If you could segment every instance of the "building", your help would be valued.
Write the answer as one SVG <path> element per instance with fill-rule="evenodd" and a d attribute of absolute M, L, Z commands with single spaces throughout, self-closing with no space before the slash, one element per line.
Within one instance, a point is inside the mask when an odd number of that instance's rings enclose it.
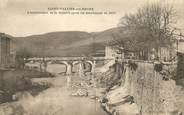
<path fill-rule="evenodd" d="M 118 58 L 122 58 L 120 59 L 124 58 L 124 49 L 122 48 L 121 50 L 120 48 L 118 49 L 111 46 L 106 46 L 105 49 L 105 57 L 108 58 L 115 58 L 113 59 Z"/>
<path fill-rule="evenodd" d="M 184 37 L 180 37 L 180 39 L 178 39 L 177 46 L 177 63 L 178 61 L 177 66 L 177 79 L 176 77 L 177 81 L 177 82 L 181 82 L 184 87 L 184 81 L 183 83 L 184 79 Z"/>
<path fill-rule="evenodd" d="M 184 38 L 179 40 L 178 39 L 177 48 L 177 52 L 183 52 L 184 54 Z"/>
<path fill-rule="evenodd" d="M 7 37 L 9 36 L 3 33 L 0 33 L 0 69 L 5 69 L 3 68 L 9 67 L 10 61 L 10 37 Z"/>
<path fill-rule="evenodd" d="M 112 47 L 108 46 L 106 46 L 105 49 L 105 57 L 110 58 L 115 57 L 116 53 Z"/>
<path fill-rule="evenodd" d="M 177 52 L 184 52 L 184 37 L 183 37 L 180 35 L 175 35 L 175 38 L 173 43 L 171 47 L 170 48 L 168 47 L 162 47 L 159 49 L 158 50 L 158 54 L 159 60 L 170 61 L 174 59 L 176 59 L 177 55 Z"/>

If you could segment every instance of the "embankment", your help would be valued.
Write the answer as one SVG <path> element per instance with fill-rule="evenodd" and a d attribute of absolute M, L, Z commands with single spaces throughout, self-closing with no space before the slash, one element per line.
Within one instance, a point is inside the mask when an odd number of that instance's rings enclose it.
<path fill-rule="evenodd" d="M 181 102 L 181 97 L 181 92 L 177 91 L 178 86 L 176 84 L 174 80 L 171 80 L 173 79 L 176 66 L 177 65 L 171 64 L 156 63 L 150 62 L 145 62 L 141 61 L 143 62 L 128 62 L 124 67 L 124 71 L 122 74 L 122 85 L 108 92 L 106 97 L 108 100 L 106 104 L 105 104 L 107 111 L 109 111 L 112 113 L 120 115 L 133 115 L 137 114 L 144 115 L 149 115 L 153 114 L 162 115 L 173 115 L 179 111 L 184 111 L 180 109 L 182 107 L 178 107 L 178 103 L 184 103 L 184 102 Z M 178 97 L 180 100 L 177 100 Z M 180 95 L 180 97 L 176 96 Z"/>
<path fill-rule="evenodd" d="M 19 92 L 27 91 L 32 94 L 35 95 L 40 91 L 44 90 L 45 89 L 49 87 L 47 86 L 33 85 L 31 81 L 31 78 L 49 77 L 54 77 L 51 74 L 47 73 L 42 73 L 37 71 L 27 70 L 1 70 L 0 73 L 0 103 L 8 102 L 13 100 L 12 96 L 16 93 Z"/>

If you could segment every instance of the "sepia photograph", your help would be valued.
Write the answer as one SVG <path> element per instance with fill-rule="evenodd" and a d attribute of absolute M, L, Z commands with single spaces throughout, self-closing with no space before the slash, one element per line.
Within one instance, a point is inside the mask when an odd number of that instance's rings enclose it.
<path fill-rule="evenodd" d="M 184 0 L 0 0 L 0 115 L 184 115 Z"/>

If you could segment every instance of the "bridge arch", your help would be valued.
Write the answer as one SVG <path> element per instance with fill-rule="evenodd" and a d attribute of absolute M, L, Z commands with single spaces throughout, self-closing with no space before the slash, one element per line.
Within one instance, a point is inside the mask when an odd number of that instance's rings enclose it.
<path fill-rule="evenodd" d="M 68 63 L 65 61 L 58 61 L 58 64 L 62 64 L 66 66 L 68 66 Z"/>
<path fill-rule="evenodd" d="M 72 63 L 65 61 L 59 61 L 60 64 L 64 64 L 66 68 L 65 71 L 66 69 L 65 73 L 68 75 L 70 75 L 72 72 Z"/>
<path fill-rule="evenodd" d="M 74 65 L 79 64 L 81 62 L 79 61 L 75 61 L 71 64 Z"/>
<path fill-rule="evenodd" d="M 40 70 L 41 64 L 42 63 L 35 61 L 30 61 L 25 63 L 25 68 L 27 69 L 40 71 L 41 69 Z"/>
<path fill-rule="evenodd" d="M 72 73 L 72 69 L 73 65 L 72 61 L 60 61 L 60 63 L 62 63 L 66 65 L 66 74 L 69 75 Z"/>
<path fill-rule="evenodd" d="M 56 61 L 52 60 L 54 61 L 47 61 L 47 64 L 46 71 L 49 72 L 57 74 L 62 73 L 66 73 L 66 69 L 67 67 L 65 66 L 68 66 L 64 63 L 58 62 L 60 61 Z"/>
<path fill-rule="evenodd" d="M 91 73 L 94 65 L 93 61 L 88 60 L 84 62 L 89 64 L 89 70 Z"/>
<path fill-rule="evenodd" d="M 80 61 L 73 61 L 72 64 L 72 72 L 77 73 L 79 72 L 79 69 L 80 65 L 79 67 Z"/>
<path fill-rule="evenodd" d="M 53 61 L 48 61 L 47 64 L 53 64 Z"/>
<path fill-rule="evenodd" d="M 75 70 L 74 72 L 82 71 L 88 72 L 92 72 L 93 65 L 93 61 L 88 60 L 85 60 L 81 61 L 75 61 L 72 63 L 73 67 L 72 70 L 73 70 L 77 68 L 77 71 Z M 85 71 L 86 68 L 84 67 L 88 66 L 89 68 L 89 70 Z M 78 64 L 79 64 L 78 67 L 75 66 Z"/>

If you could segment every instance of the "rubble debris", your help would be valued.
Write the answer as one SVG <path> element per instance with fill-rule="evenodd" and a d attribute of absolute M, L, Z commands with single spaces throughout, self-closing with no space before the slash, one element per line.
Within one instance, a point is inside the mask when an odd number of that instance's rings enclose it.
<path fill-rule="evenodd" d="M 88 91 L 85 89 L 78 89 L 78 90 L 70 95 L 74 96 L 88 96 Z"/>
<path fill-rule="evenodd" d="M 32 94 L 27 91 L 22 91 L 24 92 L 16 92 L 16 93 L 12 95 L 12 100 L 16 101 L 22 99 L 20 100 L 24 100 L 25 98 L 25 100 L 29 98 L 33 98 L 33 96 L 31 95 Z"/>

